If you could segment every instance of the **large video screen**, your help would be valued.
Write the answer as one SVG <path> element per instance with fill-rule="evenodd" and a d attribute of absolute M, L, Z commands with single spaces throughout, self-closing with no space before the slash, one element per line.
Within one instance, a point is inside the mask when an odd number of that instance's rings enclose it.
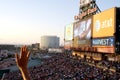
<path fill-rule="evenodd" d="M 91 35 L 92 21 L 92 17 L 90 18 L 88 18 L 81 21 L 75 23 L 74 26 L 74 39 L 78 38 L 77 39 L 78 41 L 77 42 L 79 46 L 89 46 L 90 44 Z"/>
<path fill-rule="evenodd" d="M 92 39 L 92 47 L 96 47 L 97 48 L 97 52 L 108 53 L 114 53 L 114 48 L 115 38 L 113 37 L 109 37 L 105 38 L 100 38 Z"/>
<path fill-rule="evenodd" d="M 72 40 L 73 40 L 73 24 L 72 23 L 70 24 L 65 27 L 65 41 Z"/>
<path fill-rule="evenodd" d="M 101 37 L 105 37 L 114 36 L 115 28 L 115 11 L 116 13 L 115 8 L 110 8 L 112 9 L 107 10 L 93 16 L 93 33 L 92 37 L 94 38 Z"/>

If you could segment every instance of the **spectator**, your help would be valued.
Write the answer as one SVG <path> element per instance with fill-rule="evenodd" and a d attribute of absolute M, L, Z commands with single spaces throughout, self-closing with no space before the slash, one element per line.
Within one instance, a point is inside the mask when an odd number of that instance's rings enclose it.
<path fill-rule="evenodd" d="M 16 55 L 16 61 L 17 65 L 21 72 L 24 80 L 30 80 L 30 79 L 27 68 L 28 61 L 30 53 L 27 48 L 28 47 L 24 46 L 21 48 L 20 56 L 16 53 L 15 57 Z"/>
<path fill-rule="evenodd" d="M 111 71 L 108 69 L 100 68 L 96 66 L 90 65 L 89 66 L 88 62 L 81 58 L 82 59 L 77 59 L 79 60 L 69 57 L 68 58 L 68 54 L 60 53 L 56 54 L 53 54 L 52 57 L 47 58 L 43 60 L 43 64 L 29 68 L 28 67 L 28 71 L 27 70 L 27 65 L 28 59 L 29 56 L 23 56 L 25 57 L 23 58 L 27 58 L 27 60 L 25 60 L 25 63 L 21 63 L 26 65 L 23 65 L 22 66 L 22 70 L 23 68 L 23 66 L 25 67 L 27 74 L 24 74 L 23 70 L 22 71 L 21 68 L 20 62 L 17 62 L 22 58 L 20 57 L 16 54 L 16 61 L 18 66 L 20 70 L 20 71 L 11 72 L 11 73 L 6 74 L 5 79 L 3 80 L 21 80 L 23 75 L 23 79 L 25 80 L 29 80 L 30 78 L 31 77 L 32 80 L 118 80 L 120 79 L 120 75 L 118 73 Z M 23 47 L 25 48 L 22 48 L 20 56 L 22 56 L 23 54 L 22 53 L 26 54 L 26 55 L 30 55 L 27 53 L 29 53 L 27 49 L 27 48 Z M 20 72 L 21 71 L 22 72 L 23 72 L 21 76 Z M 30 76 L 29 78 L 29 74 L 30 74 Z M 119 63 L 118 65 L 120 65 Z M 29 73 L 28 72 L 29 71 Z"/>

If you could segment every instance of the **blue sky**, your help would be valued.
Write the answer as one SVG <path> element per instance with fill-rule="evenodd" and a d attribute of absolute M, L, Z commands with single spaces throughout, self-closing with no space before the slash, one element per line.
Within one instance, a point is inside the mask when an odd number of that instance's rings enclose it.
<path fill-rule="evenodd" d="M 79 11 L 79 0 L 0 0 L 0 44 L 29 44 L 38 42 L 39 44 L 40 40 L 40 37 L 44 35 L 55 35 L 61 38 L 60 39 L 61 44 L 63 44 L 64 34 L 64 29 L 67 24 L 69 24 L 74 21 L 74 15 L 77 15 Z M 120 4 L 119 0 L 96 0 L 97 3 L 99 7 L 102 11 L 116 6 L 120 6 Z"/>

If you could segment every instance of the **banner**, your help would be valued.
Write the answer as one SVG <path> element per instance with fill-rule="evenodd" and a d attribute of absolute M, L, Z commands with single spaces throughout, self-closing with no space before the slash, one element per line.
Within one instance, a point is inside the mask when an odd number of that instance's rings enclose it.
<path fill-rule="evenodd" d="M 101 37 L 105 37 L 114 36 L 115 28 L 115 8 L 110 8 L 112 9 L 107 10 L 93 16 L 93 33 L 92 37 L 94 38 Z"/>
<path fill-rule="evenodd" d="M 92 46 L 113 46 L 114 48 L 114 41 L 115 41 L 113 37 L 108 37 L 110 38 L 102 38 L 92 39 Z"/>
<path fill-rule="evenodd" d="M 115 41 L 115 38 L 113 37 L 108 37 L 106 38 L 100 38 L 92 39 L 92 47 L 96 47 L 97 51 L 96 49 L 97 52 L 108 53 L 114 53 L 115 51 L 114 47 L 115 43 L 114 45 Z"/>

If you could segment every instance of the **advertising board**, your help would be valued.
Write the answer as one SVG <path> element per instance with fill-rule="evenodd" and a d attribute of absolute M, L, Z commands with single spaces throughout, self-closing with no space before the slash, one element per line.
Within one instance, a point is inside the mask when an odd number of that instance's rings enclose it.
<path fill-rule="evenodd" d="M 85 19 L 81 21 L 75 23 L 74 26 L 74 40 L 76 40 L 76 42 L 73 43 L 79 44 L 78 45 L 79 47 L 84 46 L 82 47 L 86 46 L 90 46 L 91 40 L 90 42 L 91 37 L 91 33 L 92 23 L 92 17 Z M 77 40 L 78 40 L 79 41 L 77 41 Z"/>
<path fill-rule="evenodd" d="M 114 46 L 114 38 L 112 37 L 108 37 L 110 38 L 102 38 L 98 39 L 100 38 L 94 39 L 92 39 L 92 46 Z"/>
<path fill-rule="evenodd" d="M 73 41 L 65 41 L 64 46 L 65 49 L 71 49 L 69 48 L 73 47 Z"/>
<path fill-rule="evenodd" d="M 96 47 L 97 48 L 97 52 L 108 53 L 114 53 L 114 48 L 115 38 L 113 37 L 109 37 L 105 38 L 100 38 L 92 39 L 92 47 Z"/>
<path fill-rule="evenodd" d="M 115 20 L 116 22 L 115 17 L 115 8 L 110 8 L 112 9 L 107 10 L 93 16 L 93 32 L 92 37 L 94 38 L 101 37 L 105 37 L 114 36 L 115 28 Z"/>
<path fill-rule="evenodd" d="M 73 24 L 72 23 L 70 24 L 65 27 L 65 41 L 72 40 L 73 40 Z"/>
<path fill-rule="evenodd" d="M 104 53 L 115 53 L 115 48 L 113 47 L 97 47 L 97 52 Z"/>

